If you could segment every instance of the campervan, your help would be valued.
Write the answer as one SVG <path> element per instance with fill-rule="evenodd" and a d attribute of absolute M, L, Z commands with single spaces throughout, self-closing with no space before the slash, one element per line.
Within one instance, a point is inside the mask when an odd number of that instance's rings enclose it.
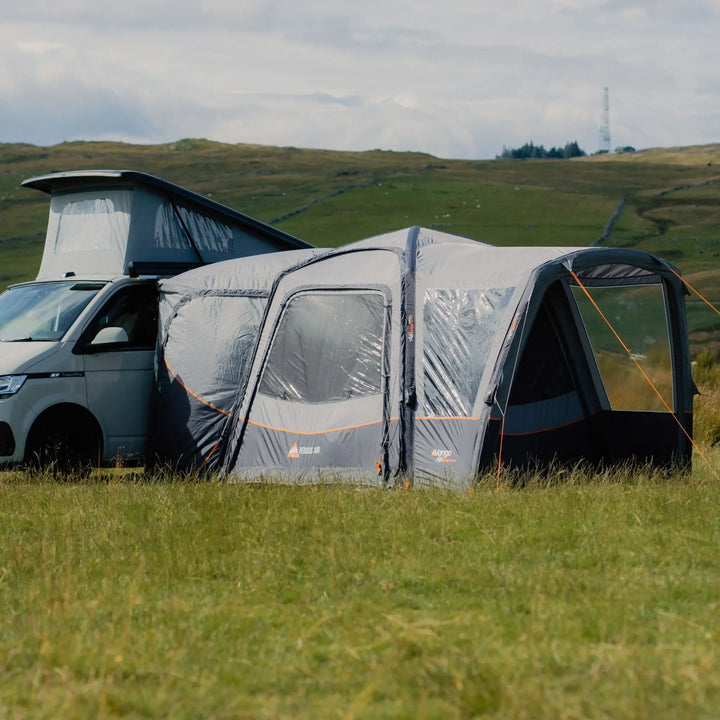
<path fill-rule="evenodd" d="M 157 279 L 220 260 L 311 246 L 288 234 L 205 197 L 151 175 L 133 171 L 91 170 L 56 173 L 26 180 L 22 185 L 50 194 L 50 213 L 41 265 L 36 280 L 13 285 L 0 295 L 0 465 L 32 464 L 65 470 L 117 463 L 142 463 L 148 429 L 158 308 Z"/>

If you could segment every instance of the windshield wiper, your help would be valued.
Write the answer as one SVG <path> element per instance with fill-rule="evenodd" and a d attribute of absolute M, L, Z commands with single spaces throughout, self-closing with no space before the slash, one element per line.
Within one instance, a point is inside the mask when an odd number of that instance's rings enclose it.
<path fill-rule="evenodd" d="M 0 338 L 0 341 L 5 342 L 30 342 L 35 340 L 33 338 L 28 336 L 29 337 L 16 338 L 8 339 L 4 338 Z"/>

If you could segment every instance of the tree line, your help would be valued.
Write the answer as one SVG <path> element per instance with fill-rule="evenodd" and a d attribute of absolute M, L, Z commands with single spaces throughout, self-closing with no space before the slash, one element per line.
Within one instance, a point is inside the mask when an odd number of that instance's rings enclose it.
<path fill-rule="evenodd" d="M 581 157 L 587 154 L 581 149 L 576 141 L 566 143 L 564 147 L 553 147 L 548 150 L 545 149 L 543 145 L 536 145 L 531 141 L 518 148 L 508 148 L 504 146 L 501 154 L 495 157 L 498 159 L 525 159 L 529 158 L 552 159 L 566 159 L 576 157 Z"/>

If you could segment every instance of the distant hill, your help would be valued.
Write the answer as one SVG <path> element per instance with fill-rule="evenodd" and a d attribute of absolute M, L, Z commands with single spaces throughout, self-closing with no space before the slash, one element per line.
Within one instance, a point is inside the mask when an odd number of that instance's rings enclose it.
<path fill-rule="evenodd" d="M 618 154 L 609 154 L 593 156 L 593 160 L 609 161 L 618 160 L 625 161 L 648 162 L 666 164 L 695 165 L 720 165 L 720 143 L 706 145 L 664 148 L 653 148 Z"/>
<path fill-rule="evenodd" d="M 155 174 L 279 227 L 319 246 L 331 246 L 410 225 L 423 225 L 501 245 L 589 245 L 606 236 L 605 243 L 652 251 L 676 263 L 685 274 L 702 273 L 703 282 L 720 270 L 720 144 L 685 148 L 661 148 L 630 153 L 600 155 L 570 160 L 458 160 L 437 158 L 428 154 L 383 151 L 349 152 L 220 143 L 199 139 L 186 139 L 164 145 L 135 145 L 111 142 L 69 142 L 50 147 L 0 143 L 0 286 L 34 277 L 38 266 L 47 218 L 47 195 L 19 187 L 22 179 L 47 172 L 92 168 L 134 169 Z"/>

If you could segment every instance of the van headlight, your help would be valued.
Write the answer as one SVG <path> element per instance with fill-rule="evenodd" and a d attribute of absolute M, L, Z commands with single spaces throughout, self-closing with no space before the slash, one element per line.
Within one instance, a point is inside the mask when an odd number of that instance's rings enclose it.
<path fill-rule="evenodd" d="M 21 388 L 27 378 L 27 375 L 5 375 L 0 377 L 0 400 L 14 394 Z"/>

